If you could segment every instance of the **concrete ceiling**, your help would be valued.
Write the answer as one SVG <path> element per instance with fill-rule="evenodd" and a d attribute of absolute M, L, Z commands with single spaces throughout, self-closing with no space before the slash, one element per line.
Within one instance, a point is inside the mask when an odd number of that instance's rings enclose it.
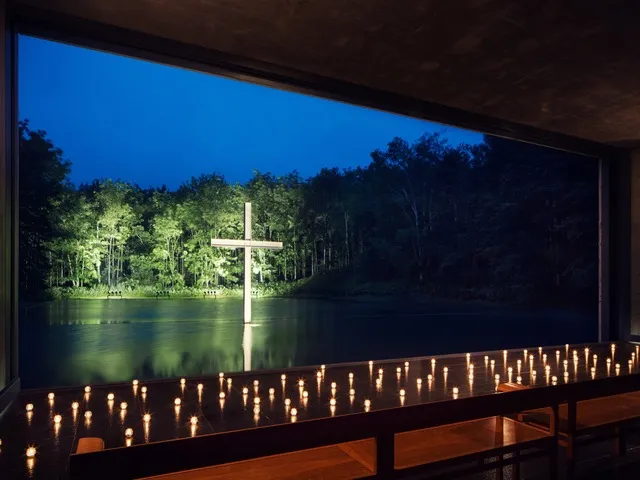
<path fill-rule="evenodd" d="M 25 4 L 207 48 L 420 99 L 542 129 L 609 144 L 640 144 L 640 2 L 632 0 L 331 0 L 15 0 Z"/>

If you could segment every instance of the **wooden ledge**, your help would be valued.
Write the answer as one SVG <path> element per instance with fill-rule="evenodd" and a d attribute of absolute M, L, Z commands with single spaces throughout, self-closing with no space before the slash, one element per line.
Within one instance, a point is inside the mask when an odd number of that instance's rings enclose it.
<path fill-rule="evenodd" d="M 515 383 L 507 382 L 505 383 L 500 383 L 497 388 L 497 391 L 501 393 L 513 391 L 523 390 L 529 388 L 526 386 L 521 384 Z"/>
<path fill-rule="evenodd" d="M 104 450 L 104 442 L 101 438 L 93 437 L 83 437 L 79 439 L 78 444 L 76 451 L 76 454 L 90 453 L 99 451 Z"/>

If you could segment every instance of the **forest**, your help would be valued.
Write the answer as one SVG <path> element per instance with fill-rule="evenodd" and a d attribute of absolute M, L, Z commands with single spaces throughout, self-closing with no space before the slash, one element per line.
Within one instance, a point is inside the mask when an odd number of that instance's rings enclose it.
<path fill-rule="evenodd" d="M 253 259 L 254 284 L 263 294 L 340 296 L 408 294 L 461 300 L 591 306 L 597 302 L 598 218 L 598 160 L 486 135 L 482 144 L 452 146 L 442 134 L 428 134 L 416 139 L 391 138 L 385 149 L 372 151 L 368 166 L 342 170 L 328 167 L 309 178 L 301 178 L 294 169 L 284 177 L 257 171 L 246 184 L 232 183 L 216 172 L 216 159 L 203 166 L 203 174 L 172 190 L 162 186 L 147 188 L 114 179 L 96 179 L 89 184 L 73 185 L 69 179 L 72 164 L 43 130 L 32 130 L 28 121 L 22 121 L 19 130 L 20 152 L 19 235 L 21 299 L 103 296 L 112 289 L 131 296 L 150 296 L 161 289 L 174 295 L 201 296 L 203 291 L 214 288 L 229 294 L 241 291 L 243 251 L 211 248 L 210 238 L 243 238 L 243 201 L 253 202 L 253 238 L 284 242 L 284 251 L 254 250 Z M 327 163 L 340 154 L 327 145 Z"/>

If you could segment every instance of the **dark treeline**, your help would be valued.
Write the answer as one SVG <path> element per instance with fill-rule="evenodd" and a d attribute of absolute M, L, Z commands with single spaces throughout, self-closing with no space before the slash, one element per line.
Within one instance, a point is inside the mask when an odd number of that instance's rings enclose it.
<path fill-rule="evenodd" d="M 211 172 L 189 180 L 173 192 L 164 187 L 144 189 L 121 181 L 99 180 L 76 187 L 68 181 L 71 165 L 42 131 L 32 131 L 26 121 L 20 126 L 20 231 L 21 285 L 23 296 L 36 297 L 56 289 L 70 291 L 169 289 L 174 291 L 238 286 L 242 279 L 242 252 L 209 247 L 211 238 L 241 238 L 243 233 L 243 201 L 253 202 L 253 238 L 284 241 L 284 251 L 254 250 L 254 272 L 257 284 L 297 284 L 301 292 L 338 294 L 407 292 L 454 298 L 592 305 L 597 296 L 597 161 L 531 145 L 490 137 L 483 144 L 451 146 L 440 135 L 426 135 L 412 143 L 400 138 L 393 139 L 384 150 L 373 151 L 368 167 L 345 170 L 327 168 L 307 180 L 295 172 L 281 177 L 258 172 L 244 185 L 227 183 L 222 176 Z"/>

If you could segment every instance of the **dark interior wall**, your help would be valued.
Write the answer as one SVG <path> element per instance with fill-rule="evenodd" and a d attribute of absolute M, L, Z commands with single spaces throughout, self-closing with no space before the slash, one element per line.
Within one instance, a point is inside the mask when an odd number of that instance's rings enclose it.
<path fill-rule="evenodd" d="M 0 390 L 7 386 L 10 375 L 10 337 L 11 333 L 9 328 L 10 320 L 11 250 L 10 246 L 11 230 L 10 168 L 6 153 L 6 124 L 5 120 L 6 104 L 6 91 L 4 79 L 5 48 L 6 44 L 4 36 L 6 19 L 4 0 L 0 4 L 0 117 L 3 121 L 0 131 L 0 192 L 2 192 L 2 202 L 0 206 L 0 343 Z"/>
<path fill-rule="evenodd" d="M 640 335 L 640 150 L 634 150 L 631 154 L 631 166 L 630 170 L 631 184 L 631 197 L 630 201 L 631 217 L 631 258 L 630 267 L 631 271 L 630 300 L 631 305 L 630 312 L 631 335 Z"/>
<path fill-rule="evenodd" d="M 0 207 L 0 413 L 17 389 L 17 351 L 15 347 L 17 336 L 17 318 L 14 313 L 15 299 L 15 261 L 15 233 L 14 201 L 15 184 L 13 180 L 16 172 L 13 168 L 11 141 L 14 127 L 11 114 L 13 102 L 12 97 L 12 78 L 6 74 L 14 70 L 12 65 L 15 58 L 12 52 L 13 41 L 7 23 L 5 0 L 0 0 L 0 117 L 2 127 L 0 131 Z"/>

